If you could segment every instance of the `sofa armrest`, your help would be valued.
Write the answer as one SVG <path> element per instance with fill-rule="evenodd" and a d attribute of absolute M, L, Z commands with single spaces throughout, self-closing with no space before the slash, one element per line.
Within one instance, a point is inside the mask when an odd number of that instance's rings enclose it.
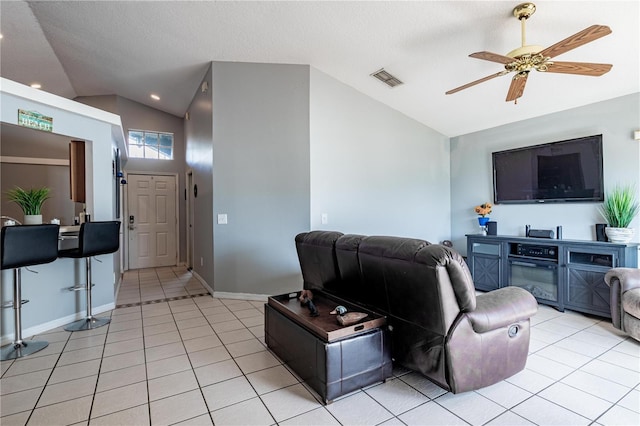
<path fill-rule="evenodd" d="M 477 297 L 477 305 L 475 310 L 467 313 L 469 319 L 474 330 L 479 333 L 483 333 L 492 330 L 498 329 L 523 320 L 527 320 L 537 312 L 538 306 L 537 302 L 533 296 L 527 291 L 521 288 L 510 286 L 479 295 Z"/>

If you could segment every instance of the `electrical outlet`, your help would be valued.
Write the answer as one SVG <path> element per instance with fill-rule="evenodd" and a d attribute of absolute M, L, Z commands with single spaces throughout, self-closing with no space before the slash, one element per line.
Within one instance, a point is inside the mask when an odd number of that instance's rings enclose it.
<path fill-rule="evenodd" d="M 228 219 L 227 214 L 218 214 L 217 217 L 217 223 L 221 225 L 227 224 L 228 223 Z"/>

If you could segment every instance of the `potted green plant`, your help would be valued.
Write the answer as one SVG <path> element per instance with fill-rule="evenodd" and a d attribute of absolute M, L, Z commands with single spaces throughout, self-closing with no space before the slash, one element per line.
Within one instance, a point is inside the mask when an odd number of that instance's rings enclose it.
<path fill-rule="evenodd" d="M 617 186 L 605 196 L 605 200 L 600 209 L 602 215 L 609 225 L 604 229 L 609 241 L 617 243 L 626 243 L 630 241 L 633 236 L 634 229 L 629 227 L 630 224 L 640 211 L 640 206 L 637 199 L 637 192 L 635 187 L 631 185 Z"/>
<path fill-rule="evenodd" d="M 41 209 L 44 202 L 49 198 L 50 188 L 47 187 L 33 188 L 26 190 L 19 187 L 16 187 L 6 192 L 9 200 L 19 205 L 24 214 L 24 223 L 25 225 L 42 223 L 42 218 Z"/>

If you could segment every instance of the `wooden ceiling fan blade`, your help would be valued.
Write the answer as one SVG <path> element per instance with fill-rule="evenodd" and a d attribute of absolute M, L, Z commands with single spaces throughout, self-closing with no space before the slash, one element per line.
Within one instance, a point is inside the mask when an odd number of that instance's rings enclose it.
<path fill-rule="evenodd" d="M 510 85 L 506 99 L 507 102 L 514 101 L 523 95 L 524 90 L 528 76 L 528 73 L 519 73 L 514 76 Z"/>
<path fill-rule="evenodd" d="M 446 92 L 447 95 L 455 93 L 473 86 L 484 82 L 499 76 L 504 75 L 504 71 L 502 71 L 497 73 L 466 84 L 462 86 L 453 89 Z"/>
<path fill-rule="evenodd" d="M 479 52 L 473 53 L 469 55 L 470 57 L 499 63 L 504 64 L 508 64 L 514 62 L 514 59 L 510 57 L 486 51 Z"/>
<path fill-rule="evenodd" d="M 549 47 L 541 51 L 540 54 L 546 57 L 552 58 L 568 51 L 605 36 L 612 32 L 608 26 L 600 25 L 593 25 Z"/>
<path fill-rule="evenodd" d="M 611 64 L 577 62 L 563 62 L 555 61 L 551 63 L 548 63 L 546 72 L 559 73 L 574 74 L 592 76 L 600 76 L 608 72 L 612 68 Z"/>

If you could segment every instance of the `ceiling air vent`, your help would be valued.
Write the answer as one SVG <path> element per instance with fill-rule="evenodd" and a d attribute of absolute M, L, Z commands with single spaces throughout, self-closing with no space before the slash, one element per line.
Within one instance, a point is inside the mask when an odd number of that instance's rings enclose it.
<path fill-rule="evenodd" d="M 392 88 L 399 85 L 403 85 L 403 82 L 383 69 L 381 69 L 371 74 L 371 76 L 379 80 L 387 85 Z"/>

